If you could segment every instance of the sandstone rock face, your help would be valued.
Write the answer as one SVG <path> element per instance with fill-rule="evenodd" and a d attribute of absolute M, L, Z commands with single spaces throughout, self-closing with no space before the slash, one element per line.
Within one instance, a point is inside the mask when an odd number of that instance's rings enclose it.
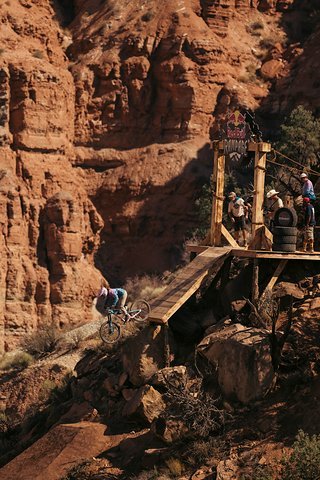
<path fill-rule="evenodd" d="M 218 382 L 223 393 L 227 398 L 236 399 L 246 404 L 262 396 L 270 387 L 274 377 L 268 332 L 253 328 L 248 328 L 238 324 L 233 324 L 222 329 L 216 328 L 216 331 L 207 336 L 198 346 L 198 350 L 217 368 Z"/>
<path fill-rule="evenodd" d="M 29 480 L 33 479 L 38 480 L 45 478 L 49 480 L 57 480 L 66 475 L 69 469 L 90 457 L 98 456 L 98 455 L 118 442 L 117 436 L 111 437 L 105 435 L 106 426 L 102 424 L 83 421 L 78 423 L 70 424 L 62 424 L 53 428 L 35 443 L 1 469 L 0 475 L 0 479 L 17 478 L 22 475 L 25 480 Z"/>
<path fill-rule="evenodd" d="M 165 366 L 164 333 L 160 326 L 149 326 L 138 332 L 140 333 L 126 342 L 123 348 L 122 357 L 123 369 L 128 375 L 131 383 L 136 386 L 140 386 L 146 384 L 157 371 Z"/>
<path fill-rule="evenodd" d="M 152 432 L 159 438 L 169 445 L 177 441 L 179 441 L 192 436 L 192 434 L 182 420 L 178 418 L 170 417 L 162 415 L 152 423 L 151 428 Z"/>
<path fill-rule="evenodd" d="M 145 385 L 138 390 L 132 398 L 128 401 L 123 410 L 123 416 L 134 417 L 143 421 L 149 424 L 162 413 L 165 408 L 165 404 L 160 393 L 151 386 Z"/>
<path fill-rule="evenodd" d="M 64 325 L 90 320 L 91 292 L 99 282 L 100 274 L 95 265 L 113 282 L 135 273 L 162 271 L 175 266 L 182 256 L 182 245 L 187 232 L 198 222 L 192 205 L 198 189 L 212 172 L 209 138 L 217 131 L 217 121 L 237 105 L 256 109 L 263 103 L 262 112 L 266 116 L 271 112 L 279 117 L 298 102 L 314 107 L 319 107 L 317 62 L 319 45 L 319 30 L 315 31 L 304 44 L 280 48 L 275 58 L 261 47 L 261 41 L 274 37 L 284 45 L 285 35 L 281 28 L 281 15 L 285 14 L 297 26 L 297 17 L 309 8 L 306 1 L 297 15 L 291 0 L 211 0 L 176 2 L 116 2 L 74 1 L 71 9 L 70 2 L 53 2 L 49 0 L 11 0 L 0 5 L 0 128 L 0 244 L 1 248 L 0 311 L 1 350 L 14 347 L 26 333 L 46 324 Z M 262 64 L 261 58 L 265 58 L 265 79 L 251 78 L 248 71 L 260 72 Z M 262 24 L 259 35 L 253 35 L 252 25 Z M 263 101 L 272 91 L 270 102 Z"/>

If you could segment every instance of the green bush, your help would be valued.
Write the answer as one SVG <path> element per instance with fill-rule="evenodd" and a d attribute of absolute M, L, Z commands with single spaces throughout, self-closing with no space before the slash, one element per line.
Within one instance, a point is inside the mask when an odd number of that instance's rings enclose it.
<path fill-rule="evenodd" d="M 318 162 L 318 153 L 320 150 L 320 120 L 315 118 L 312 112 L 301 105 L 294 109 L 281 127 L 281 140 L 277 145 L 278 150 L 301 163 L 307 167 L 314 165 Z"/>
<path fill-rule="evenodd" d="M 300 430 L 293 445 L 293 450 L 291 454 L 282 461 L 282 471 L 281 480 L 319 480 L 320 476 L 320 435 L 314 435 L 310 436 L 301 430 Z"/>
<path fill-rule="evenodd" d="M 18 353 L 12 355 L 8 354 L 5 354 L 0 360 L 0 370 L 9 370 L 14 368 L 18 368 L 22 369 L 28 367 L 34 360 L 33 356 L 26 352 L 16 352 Z"/>
<path fill-rule="evenodd" d="M 251 470 L 250 474 L 243 474 L 240 480 L 320 480 L 320 435 L 314 435 L 310 436 L 301 430 L 300 429 L 293 444 L 291 453 L 283 457 L 280 463 L 272 466 L 268 465 L 254 465 Z"/>

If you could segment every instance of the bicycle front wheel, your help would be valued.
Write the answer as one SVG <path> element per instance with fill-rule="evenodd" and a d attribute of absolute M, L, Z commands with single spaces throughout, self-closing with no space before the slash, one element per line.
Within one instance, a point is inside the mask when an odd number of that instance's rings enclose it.
<path fill-rule="evenodd" d="M 144 300 L 140 299 L 135 301 L 134 301 L 131 307 L 130 314 L 134 315 L 134 319 L 138 321 L 144 321 L 149 317 L 151 310 L 151 308 L 148 302 Z"/>
<path fill-rule="evenodd" d="M 112 344 L 119 340 L 121 334 L 121 330 L 119 325 L 116 323 L 108 321 L 105 321 L 101 326 L 99 332 L 101 340 L 106 343 L 111 344 Z"/>

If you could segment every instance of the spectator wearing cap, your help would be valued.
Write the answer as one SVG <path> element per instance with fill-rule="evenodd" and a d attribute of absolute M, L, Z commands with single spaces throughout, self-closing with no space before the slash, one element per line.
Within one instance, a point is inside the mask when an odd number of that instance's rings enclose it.
<path fill-rule="evenodd" d="M 315 196 L 313 184 L 306 173 L 302 173 L 300 176 L 300 178 L 302 182 L 302 197 L 304 198 L 308 198 L 311 200 L 316 200 L 316 196 Z"/>
<path fill-rule="evenodd" d="M 303 197 L 304 215 L 304 221 L 303 244 L 303 251 L 307 251 L 309 249 L 310 252 L 314 252 L 314 226 L 316 225 L 315 212 L 314 206 L 310 202 L 310 197 Z"/>
<path fill-rule="evenodd" d="M 268 192 L 267 193 L 266 198 L 267 196 L 267 215 L 269 219 L 270 224 L 270 228 L 272 231 L 274 223 L 274 218 L 275 214 L 278 209 L 283 207 L 283 203 L 282 199 L 278 196 L 279 192 L 274 189 L 273 189 Z"/>
<path fill-rule="evenodd" d="M 242 232 L 243 238 L 243 246 L 246 247 L 247 245 L 247 240 L 246 221 L 245 221 L 247 210 L 248 212 L 248 206 L 246 206 L 244 201 L 241 197 L 237 196 L 235 192 L 230 192 L 228 195 L 229 200 L 228 209 L 228 214 L 230 218 L 234 225 L 235 234 L 235 238 L 238 243 L 239 241 L 240 232 Z"/>

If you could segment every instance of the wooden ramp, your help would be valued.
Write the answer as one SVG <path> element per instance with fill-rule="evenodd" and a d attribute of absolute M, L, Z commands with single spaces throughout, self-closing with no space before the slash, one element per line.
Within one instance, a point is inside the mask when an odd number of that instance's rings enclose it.
<path fill-rule="evenodd" d="M 175 312 L 198 290 L 202 282 L 207 275 L 214 275 L 218 273 L 228 255 L 229 255 L 233 247 L 210 247 L 201 253 L 189 264 L 180 270 L 175 279 L 171 282 L 158 299 L 153 302 L 151 313 L 149 320 L 155 323 L 166 323 Z"/>

